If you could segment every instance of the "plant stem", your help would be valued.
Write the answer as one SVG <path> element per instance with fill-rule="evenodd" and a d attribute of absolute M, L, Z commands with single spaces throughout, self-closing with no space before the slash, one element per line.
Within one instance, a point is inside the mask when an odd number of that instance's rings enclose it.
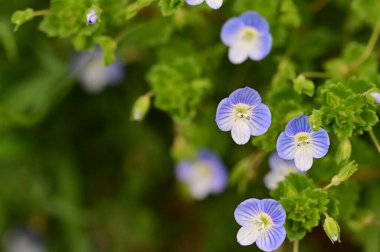
<path fill-rule="evenodd" d="M 367 60 L 374 48 L 379 38 L 380 32 L 380 17 L 373 30 L 370 38 L 365 49 L 358 59 L 351 64 L 348 65 L 345 71 L 344 75 L 346 76 L 352 72 L 357 70 L 357 69 L 363 62 Z"/>
<path fill-rule="evenodd" d="M 299 240 L 295 240 L 293 243 L 293 252 L 299 252 Z"/>
<path fill-rule="evenodd" d="M 34 11 L 33 16 L 44 16 L 52 14 L 50 13 L 52 12 L 48 9 L 46 9 L 42 10 Z"/>
<path fill-rule="evenodd" d="M 308 78 L 329 78 L 332 76 L 329 73 L 325 72 L 306 72 L 299 74 L 302 75 Z"/>
<path fill-rule="evenodd" d="M 374 144 L 378 152 L 380 153 L 380 145 L 376 137 L 376 136 L 373 131 L 372 128 L 368 131 L 372 141 L 373 141 Z"/>

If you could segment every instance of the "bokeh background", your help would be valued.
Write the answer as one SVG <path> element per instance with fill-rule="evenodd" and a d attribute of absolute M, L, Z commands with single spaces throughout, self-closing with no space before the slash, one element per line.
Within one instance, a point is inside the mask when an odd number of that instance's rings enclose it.
<path fill-rule="evenodd" d="M 373 28 L 357 14 L 350 1 L 301 1 L 284 1 L 296 8 L 280 6 L 282 1 L 269 0 L 251 2 L 247 0 L 227 1 L 220 11 L 212 11 L 205 5 L 194 7 L 183 5 L 175 15 L 163 17 L 156 2 L 140 11 L 134 18 L 124 22 L 111 19 L 112 14 L 105 8 L 103 33 L 115 37 L 122 34 L 117 51 L 119 60 L 123 63 L 124 78 L 117 85 L 109 86 L 97 94 L 86 92 L 80 84 L 80 71 L 74 68 L 78 43 L 74 36 L 49 35 L 39 29 L 42 17 L 36 17 L 15 31 L 10 21 L 13 11 L 30 7 L 36 10 L 49 9 L 50 1 L 20 0 L 16 1 L 2 1 L 0 9 L 0 232 L 3 252 L 69 251 L 74 252 L 101 251 L 107 252 L 128 251 L 134 252 L 165 251 L 258 251 L 257 246 L 241 247 L 236 241 L 236 234 L 239 227 L 233 217 L 233 211 L 240 202 L 250 197 L 263 198 L 270 197 L 261 179 L 268 170 L 266 154 L 259 166 L 251 171 L 247 188 L 242 191 L 233 183 L 224 192 L 201 201 L 193 200 L 175 178 L 174 166 L 188 154 L 188 149 L 202 147 L 212 149 L 221 156 L 230 173 L 238 162 L 260 150 L 250 144 L 241 147 L 233 143 L 229 133 L 220 132 L 215 123 L 215 110 L 219 101 L 237 88 L 249 85 L 265 96 L 282 56 L 291 55 L 300 72 L 312 69 L 320 70 L 324 61 L 340 55 L 343 47 L 352 40 L 366 44 Z M 188 55 L 199 55 L 200 60 L 190 64 L 206 83 L 200 99 L 183 114 L 175 111 L 175 98 L 178 102 L 182 93 L 176 94 L 176 85 L 162 88 L 168 95 L 166 112 L 161 103 L 152 106 L 143 122 L 131 121 L 131 110 L 137 98 L 156 88 L 150 69 L 158 62 L 163 64 Z M 248 61 L 236 67 L 227 60 L 227 49 L 219 40 L 220 28 L 227 19 L 249 9 L 257 10 L 269 20 L 274 38 L 274 45 L 271 55 L 261 62 Z M 364 134 L 353 140 L 353 153 L 361 170 L 354 179 L 358 184 L 354 204 L 363 206 L 363 215 L 368 210 L 379 216 L 380 198 L 379 170 L 380 159 L 368 136 Z M 355 233 L 343 222 L 342 228 L 342 243 L 332 245 L 321 227 L 314 229 L 300 244 L 301 251 L 380 251 L 380 227 L 371 225 Z M 115 3 L 131 4 L 135 1 L 97 1 L 102 7 Z M 291 251 L 292 245 L 287 241 L 278 251 Z M 89 7 L 94 2 L 77 0 Z M 84 18 L 78 25 L 87 27 Z M 375 68 L 375 80 L 379 76 Z M 375 53 L 376 61 L 380 53 Z"/>

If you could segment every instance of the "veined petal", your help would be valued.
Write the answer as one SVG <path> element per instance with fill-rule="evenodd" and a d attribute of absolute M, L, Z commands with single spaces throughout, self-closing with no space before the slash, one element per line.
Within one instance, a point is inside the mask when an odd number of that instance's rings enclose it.
<path fill-rule="evenodd" d="M 245 11 L 240 17 L 243 22 L 245 25 L 253 27 L 261 33 L 265 33 L 269 32 L 269 25 L 265 19 L 260 15 L 256 12 L 252 11 Z"/>
<path fill-rule="evenodd" d="M 276 145 L 277 152 L 280 158 L 282 158 L 288 160 L 294 159 L 295 154 L 296 150 L 296 145 L 294 141 L 293 137 L 288 137 L 283 131 L 278 138 L 277 141 L 277 147 Z"/>
<path fill-rule="evenodd" d="M 249 87 L 244 87 L 246 88 L 240 88 L 231 93 L 229 97 L 229 101 L 230 103 L 235 105 L 236 104 L 243 103 L 252 106 L 258 106 L 261 102 L 261 98 L 258 92 L 254 89 Z"/>
<path fill-rule="evenodd" d="M 244 27 L 244 26 L 240 18 L 230 18 L 223 26 L 221 32 L 221 39 L 224 44 L 228 46 L 231 46 L 238 38 L 239 33 Z"/>
<path fill-rule="evenodd" d="M 231 63 L 235 64 L 239 64 L 243 62 L 248 58 L 252 45 L 248 43 L 244 42 L 236 41 L 230 47 L 228 52 L 228 56 Z"/>
<path fill-rule="evenodd" d="M 311 148 L 307 147 L 303 147 L 296 150 L 295 154 L 294 159 L 297 169 L 303 172 L 304 172 L 310 169 L 313 163 L 313 157 Z"/>
<path fill-rule="evenodd" d="M 223 2 L 223 0 L 206 0 L 206 2 L 209 6 L 210 7 L 214 9 L 218 9 L 222 6 Z"/>
<path fill-rule="evenodd" d="M 216 122 L 219 129 L 223 131 L 230 131 L 235 120 L 234 114 L 233 105 L 230 103 L 228 98 L 224 98 L 219 104 L 217 108 L 216 117 Z"/>
<path fill-rule="evenodd" d="M 249 57 L 250 59 L 258 61 L 261 60 L 266 57 L 269 53 L 271 49 L 272 45 L 272 37 L 269 33 L 267 34 L 262 35 L 255 39 L 254 44 L 251 48 L 249 53 Z"/>
<path fill-rule="evenodd" d="M 288 122 L 285 129 L 285 134 L 290 137 L 300 132 L 312 132 L 311 128 L 308 122 L 308 116 L 300 116 L 298 117 L 297 117 Z"/>
<path fill-rule="evenodd" d="M 202 3 L 203 2 L 205 1 L 203 0 L 186 0 L 186 2 L 190 5 L 198 5 Z"/>
<path fill-rule="evenodd" d="M 262 199 L 260 203 L 261 205 L 261 210 L 269 215 L 272 219 L 274 226 L 283 226 L 284 222 L 285 224 L 286 217 L 286 213 L 284 209 L 281 204 L 277 201 L 272 199 Z"/>
<path fill-rule="evenodd" d="M 243 226 L 247 226 L 251 224 L 252 224 L 253 220 L 256 215 L 260 213 L 260 200 L 252 198 L 246 200 L 239 204 L 235 210 L 234 215 L 236 221 L 239 225 Z"/>
<path fill-rule="evenodd" d="M 327 133 L 324 129 L 320 128 L 321 129 L 317 132 L 313 132 L 311 135 L 312 141 L 312 154 L 314 158 L 321 158 L 327 154 L 329 148 L 330 142 L 329 137 Z"/>
<path fill-rule="evenodd" d="M 237 234 L 237 240 L 241 246 L 246 246 L 253 244 L 256 241 L 259 236 L 259 233 L 258 228 L 256 225 L 252 224 L 248 226 L 244 226 L 240 228 Z"/>
<path fill-rule="evenodd" d="M 261 105 L 252 108 L 251 113 L 251 117 L 249 121 L 250 131 L 251 131 L 251 135 L 256 136 L 258 136 L 263 134 L 267 131 L 270 126 L 271 122 L 271 113 L 268 107 L 264 104 L 259 104 Z"/>
<path fill-rule="evenodd" d="M 232 126 L 231 134 L 233 139 L 237 144 L 242 145 L 246 144 L 249 140 L 251 135 L 250 134 L 250 130 L 249 126 L 247 122 L 242 120 L 237 120 Z"/>
<path fill-rule="evenodd" d="M 281 226 L 279 227 L 274 227 L 265 231 L 266 232 L 261 232 L 256 242 L 256 245 L 262 250 L 268 252 L 275 250 L 281 246 L 281 244 L 284 242 L 286 235 L 285 227 Z"/>

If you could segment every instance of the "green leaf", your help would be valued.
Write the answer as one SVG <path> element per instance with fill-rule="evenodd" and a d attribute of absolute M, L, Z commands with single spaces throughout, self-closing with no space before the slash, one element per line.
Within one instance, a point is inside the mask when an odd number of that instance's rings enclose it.
<path fill-rule="evenodd" d="M 22 11 L 15 11 L 11 18 L 11 22 L 16 25 L 15 26 L 14 30 L 17 31 L 18 28 L 24 23 L 34 18 L 34 10 L 30 8 L 28 8 Z"/>
<path fill-rule="evenodd" d="M 307 80 L 303 75 L 299 75 L 294 81 L 293 79 L 294 86 L 294 90 L 299 94 L 305 94 L 308 96 L 312 97 L 314 94 L 315 86 L 313 82 L 309 80 Z"/>
<path fill-rule="evenodd" d="M 161 7 L 161 11 L 164 16 L 168 16 L 173 14 L 174 13 L 180 8 L 184 5 L 184 1 L 182 0 L 160 0 L 159 5 Z"/>
<path fill-rule="evenodd" d="M 99 37 L 98 36 L 95 40 L 100 46 L 102 48 L 104 60 L 104 64 L 107 66 L 111 64 L 115 61 L 116 56 L 115 55 L 115 51 L 117 47 L 117 44 L 115 40 L 109 37 L 103 36 Z"/>

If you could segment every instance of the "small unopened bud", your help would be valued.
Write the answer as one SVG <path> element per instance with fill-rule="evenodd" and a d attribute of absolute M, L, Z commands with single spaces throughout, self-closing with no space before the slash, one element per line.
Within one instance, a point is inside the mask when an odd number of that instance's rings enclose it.
<path fill-rule="evenodd" d="M 150 107 L 150 99 L 151 95 L 147 94 L 146 95 L 140 96 L 135 102 L 132 109 L 131 120 L 136 121 L 142 121 L 144 118 Z"/>
<path fill-rule="evenodd" d="M 96 23 L 98 19 L 98 17 L 97 13 L 95 9 L 91 9 L 86 15 L 86 20 L 87 24 L 91 24 L 91 25 Z"/>
<path fill-rule="evenodd" d="M 350 140 L 346 139 L 339 144 L 336 155 L 336 160 L 338 164 L 339 164 L 349 159 L 351 155 L 351 151 L 352 149 L 351 145 Z"/>
<path fill-rule="evenodd" d="M 327 236 L 328 236 L 332 243 L 339 242 L 340 242 L 340 228 L 338 223 L 332 218 L 328 216 L 325 220 L 323 226 L 325 232 Z"/>
<path fill-rule="evenodd" d="M 338 173 L 338 174 L 333 177 L 331 181 L 331 184 L 335 186 L 336 186 L 345 181 L 350 177 L 353 176 L 351 175 L 357 171 L 357 167 L 358 165 L 353 161 L 344 166 Z"/>

